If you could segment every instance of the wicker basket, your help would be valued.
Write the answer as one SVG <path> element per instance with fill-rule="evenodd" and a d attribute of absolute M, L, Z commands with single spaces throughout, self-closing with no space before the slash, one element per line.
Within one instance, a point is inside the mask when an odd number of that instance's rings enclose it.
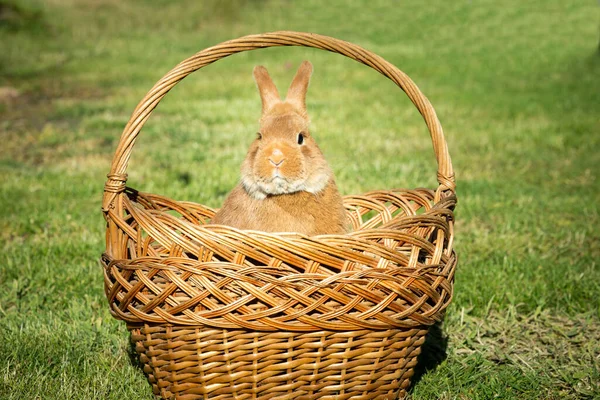
<path fill-rule="evenodd" d="M 456 256 L 453 250 L 453 211 L 456 202 L 454 176 L 442 128 L 430 103 L 406 75 L 382 58 L 351 43 L 310 33 L 277 32 L 239 38 L 204 50 L 177 65 L 155 85 L 137 106 L 121 137 L 104 190 L 103 211 L 107 222 L 106 251 L 101 258 L 104 269 L 105 289 L 113 317 L 125 321 L 155 394 L 167 399 L 392 399 L 405 396 L 428 327 L 440 320 L 452 297 Z M 438 187 L 434 190 L 383 190 L 344 198 L 347 214 L 353 228 L 347 235 L 305 236 L 293 234 L 271 234 L 206 224 L 216 211 L 204 206 L 137 191 L 125 186 L 127 165 L 135 140 L 152 111 L 171 88 L 192 72 L 231 54 L 274 46 L 306 46 L 338 53 L 370 66 L 397 84 L 405 92 L 425 119 L 438 163 Z"/>

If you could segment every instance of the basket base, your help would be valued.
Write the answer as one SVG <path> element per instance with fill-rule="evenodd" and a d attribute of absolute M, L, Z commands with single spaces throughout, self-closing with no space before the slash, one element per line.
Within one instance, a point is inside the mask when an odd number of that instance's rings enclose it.
<path fill-rule="evenodd" d="M 144 326 L 130 327 L 131 338 L 140 357 L 141 363 L 155 394 L 164 399 L 200 399 L 207 400 L 254 399 L 263 400 L 304 399 L 397 399 L 405 396 L 427 329 L 338 332 L 333 331 L 303 332 L 264 332 L 217 329 L 202 327 Z"/>

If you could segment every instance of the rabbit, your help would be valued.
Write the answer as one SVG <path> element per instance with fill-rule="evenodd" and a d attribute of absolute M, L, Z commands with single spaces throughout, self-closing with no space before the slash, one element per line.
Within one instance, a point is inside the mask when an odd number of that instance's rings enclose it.
<path fill-rule="evenodd" d="M 278 91 L 265 67 L 257 65 L 252 72 L 262 101 L 262 115 L 259 122 L 260 128 L 241 167 L 241 180 L 228 196 L 222 207 L 215 215 L 211 223 L 231 226 L 239 229 L 272 232 L 294 232 L 306 235 L 337 234 L 346 233 L 348 223 L 342 198 L 338 191 L 333 174 L 321 151 L 309 131 L 309 118 L 307 114 L 305 100 L 310 78 L 313 68 L 310 62 L 304 61 L 300 66 L 289 88 L 285 101 L 281 101 Z"/>

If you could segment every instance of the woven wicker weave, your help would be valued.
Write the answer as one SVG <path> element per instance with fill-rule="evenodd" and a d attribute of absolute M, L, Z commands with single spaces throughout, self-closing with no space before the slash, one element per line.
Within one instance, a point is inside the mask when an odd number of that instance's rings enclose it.
<path fill-rule="evenodd" d="M 101 258 L 105 275 L 105 289 L 113 316 L 126 322 L 155 395 L 168 399 L 393 399 L 404 395 L 428 327 L 440 320 L 452 297 L 456 256 L 453 250 L 453 212 L 456 201 L 453 171 L 442 128 L 430 103 L 407 76 L 382 58 L 355 45 L 313 33 L 277 32 L 240 38 L 203 50 L 178 65 L 157 83 L 137 106 L 121 137 L 104 190 L 103 211 L 107 222 L 106 251 Z M 307 46 L 338 53 L 370 66 L 399 85 L 423 116 L 430 132 L 438 165 L 438 189 L 388 190 L 345 197 L 344 201 L 353 230 L 346 235 L 306 236 L 291 234 L 271 234 L 206 224 L 216 212 L 205 206 L 136 191 L 125 186 L 127 164 L 138 133 L 154 108 L 172 87 L 195 70 L 235 53 L 273 46 Z"/>

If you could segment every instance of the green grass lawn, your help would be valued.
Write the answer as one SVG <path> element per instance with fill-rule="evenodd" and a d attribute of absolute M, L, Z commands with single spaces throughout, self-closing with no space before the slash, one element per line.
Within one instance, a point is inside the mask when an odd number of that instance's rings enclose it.
<path fill-rule="evenodd" d="M 459 256 L 454 298 L 443 327 L 448 339 L 448 358 L 417 382 L 410 396 L 415 399 L 531 399 L 600 398 L 600 187 L 598 179 L 600 160 L 600 8 L 596 1 L 404 1 L 392 7 L 388 1 L 297 1 L 171 1 L 125 2 L 114 0 L 0 0 L 0 399 L 152 399 L 151 388 L 131 357 L 126 325 L 111 318 L 103 291 L 102 271 L 97 261 L 104 247 L 104 222 L 100 208 L 103 186 L 120 133 L 138 101 L 162 75 L 180 61 L 206 47 L 238 36 L 282 29 L 315 32 L 354 42 L 386 58 L 408 74 L 431 100 L 444 127 L 457 176 L 456 250 Z M 280 87 L 287 85 L 300 62 L 308 58 L 316 67 L 307 99 L 314 134 L 336 174 L 341 193 L 351 194 L 379 188 L 436 186 L 436 167 L 425 123 L 403 93 L 375 71 L 343 57 L 314 49 L 276 48 L 235 55 L 191 75 L 168 94 L 143 129 L 128 167 L 130 187 L 218 207 L 237 181 L 240 164 L 256 131 L 261 104 L 252 78 L 253 65 L 264 64 Z"/>

